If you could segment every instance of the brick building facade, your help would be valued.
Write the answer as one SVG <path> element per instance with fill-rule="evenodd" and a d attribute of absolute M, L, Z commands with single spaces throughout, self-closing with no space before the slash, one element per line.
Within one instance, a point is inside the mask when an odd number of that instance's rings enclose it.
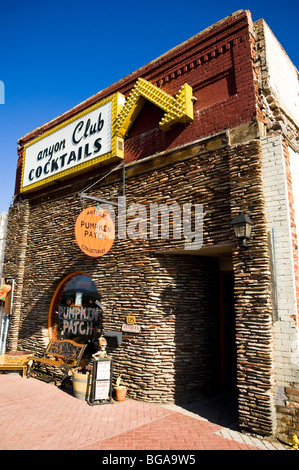
<path fill-rule="evenodd" d="M 7 349 L 28 349 L 41 354 L 54 331 L 53 295 L 66 277 L 83 273 L 91 278 L 100 294 L 104 312 L 103 332 L 122 333 L 118 344 L 107 334 L 109 354 L 113 357 L 116 373 L 121 373 L 129 388 L 129 396 L 139 400 L 166 402 L 192 400 L 228 391 L 237 391 L 240 426 L 264 435 L 275 435 L 288 442 L 293 434 L 298 434 L 298 265 L 297 224 L 299 208 L 294 186 L 298 174 L 298 73 L 263 20 L 253 23 L 249 11 L 238 11 L 97 94 L 61 116 L 26 135 L 19 141 L 15 201 L 9 212 L 4 274 L 15 281 L 13 307 Z M 64 126 L 116 93 L 126 99 L 117 105 L 115 130 L 120 151 L 117 160 L 99 160 L 96 167 L 82 167 L 79 173 L 68 171 L 41 184 L 37 181 L 26 187 L 24 167 L 30 147 L 61 130 Z M 88 202 L 79 195 L 86 194 L 90 198 L 114 201 L 125 194 L 128 237 L 117 235 L 110 251 L 101 257 L 88 256 L 80 250 L 74 232 L 77 217 Z M 156 203 L 169 208 L 202 207 L 202 237 L 195 243 L 170 231 L 168 237 L 150 235 L 155 228 L 148 223 L 148 214 Z M 231 222 L 242 211 L 254 222 L 247 250 L 242 249 L 235 237 Z M 60 164 L 58 153 L 29 174 L 32 182 L 48 171 L 53 161 Z M 284 80 L 275 69 L 276 58 L 286 63 L 287 91 L 280 87 Z M 121 330 L 127 316 L 133 316 L 141 332 L 132 333 Z M 123 188 L 122 156 L 125 164 L 125 183 Z M 180 106 L 187 106 L 182 118 Z M 122 215 L 118 206 L 116 220 Z"/>

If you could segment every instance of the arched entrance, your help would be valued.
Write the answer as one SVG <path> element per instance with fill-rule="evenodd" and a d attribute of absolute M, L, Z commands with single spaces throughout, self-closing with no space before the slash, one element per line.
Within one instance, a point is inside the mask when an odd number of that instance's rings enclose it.
<path fill-rule="evenodd" d="M 76 272 L 70 274 L 63 279 L 58 286 L 53 296 L 49 310 L 48 321 L 48 330 L 50 339 L 71 339 L 79 343 L 89 344 L 88 348 L 92 353 L 96 346 L 96 342 L 100 334 L 102 327 L 102 319 L 101 296 L 91 277 L 87 274 L 83 272 Z"/>

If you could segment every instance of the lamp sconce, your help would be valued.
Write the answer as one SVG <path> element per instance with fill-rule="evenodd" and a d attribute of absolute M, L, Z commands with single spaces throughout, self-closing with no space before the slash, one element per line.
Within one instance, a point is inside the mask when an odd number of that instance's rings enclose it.
<path fill-rule="evenodd" d="M 231 223 L 234 229 L 235 235 L 238 240 L 239 240 L 240 246 L 240 247 L 244 249 L 248 249 L 247 242 L 250 239 L 253 223 L 247 215 L 242 212 L 240 214 L 233 219 Z"/>

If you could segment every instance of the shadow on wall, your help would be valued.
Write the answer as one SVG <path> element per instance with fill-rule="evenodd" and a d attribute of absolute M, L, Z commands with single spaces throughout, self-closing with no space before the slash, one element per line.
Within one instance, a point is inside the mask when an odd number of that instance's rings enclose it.
<path fill-rule="evenodd" d="M 145 330 L 141 347 L 141 358 L 137 359 L 143 366 L 143 373 L 140 389 L 136 394 L 136 398 L 165 402 L 169 401 L 184 402 L 205 397 L 209 397 L 215 394 L 217 382 L 219 378 L 219 270 L 218 259 L 186 255 L 160 255 L 152 258 L 152 271 L 147 275 L 148 287 L 147 295 L 148 299 L 147 309 L 144 315 Z"/>
<path fill-rule="evenodd" d="M 174 368 L 175 372 L 175 391 L 174 396 L 175 402 L 188 401 L 205 397 L 210 397 L 215 394 L 217 382 L 219 378 L 219 268 L 218 259 L 184 255 L 183 257 L 172 257 L 166 260 L 178 265 L 178 272 L 174 279 L 176 284 L 165 289 L 161 297 L 165 311 L 172 312 L 170 316 L 174 318 L 175 332 L 174 340 L 175 346 Z"/>
<path fill-rule="evenodd" d="M 103 305 L 107 306 L 104 319 L 104 329 L 120 331 L 127 314 L 135 315 L 137 323 L 142 327 L 139 335 L 123 334 L 122 343 L 119 347 L 108 343 L 107 353 L 113 357 L 115 374 L 122 373 L 124 381 L 129 384 L 129 397 L 150 401 L 165 402 L 169 401 L 184 402 L 215 395 L 219 378 L 219 268 L 217 259 L 188 255 L 157 255 L 147 259 L 149 265 L 146 270 L 138 265 L 125 276 L 126 266 L 121 268 L 115 264 L 105 268 L 105 277 L 100 278 L 99 261 L 94 259 L 88 259 L 83 255 L 85 259 L 72 264 L 62 273 L 50 273 L 47 280 L 42 278 L 38 286 L 26 285 L 30 292 L 24 299 L 19 337 L 19 348 L 44 353 L 48 340 L 48 314 L 51 301 L 58 284 L 71 272 L 82 271 L 82 265 L 86 266 L 85 272 L 91 275 L 103 297 Z"/>

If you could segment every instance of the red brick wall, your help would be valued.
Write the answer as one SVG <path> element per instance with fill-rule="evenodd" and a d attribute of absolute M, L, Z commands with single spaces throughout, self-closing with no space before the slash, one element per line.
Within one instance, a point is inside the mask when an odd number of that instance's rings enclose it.
<path fill-rule="evenodd" d="M 150 69 L 139 75 L 158 86 L 171 95 L 175 95 L 184 83 L 188 83 L 193 89 L 193 95 L 196 99 L 194 106 L 194 121 L 187 125 L 181 125 L 166 132 L 159 129 L 158 124 L 161 117 L 160 109 L 155 113 L 147 106 L 133 125 L 125 144 L 125 155 L 126 161 L 133 161 L 175 147 L 238 125 L 256 119 L 256 100 L 254 80 L 255 76 L 252 63 L 252 38 L 250 32 L 250 17 L 244 12 L 235 18 L 225 22 L 214 29 L 192 39 L 166 55 L 159 63 L 159 68 Z"/>
<path fill-rule="evenodd" d="M 128 162 L 140 159 L 159 152 L 179 146 L 255 119 L 257 110 L 252 55 L 251 17 L 248 11 L 237 13 L 202 32 L 133 73 L 100 92 L 63 115 L 25 136 L 20 142 L 21 146 L 41 133 L 50 129 L 77 113 L 117 91 L 128 97 L 138 78 L 142 77 L 174 96 L 185 82 L 193 87 L 193 95 L 197 100 L 194 104 L 194 121 L 186 125 L 181 125 L 167 132 L 160 131 L 158 124 L 162 115 L 161 110 L 147 102 L 133 126 L 125 143 L 125 160 Z M 17 170 L 16 194 L 19 194 L 20 171 Z M 18 163 L 20 169 L 21 158 Z"/>

